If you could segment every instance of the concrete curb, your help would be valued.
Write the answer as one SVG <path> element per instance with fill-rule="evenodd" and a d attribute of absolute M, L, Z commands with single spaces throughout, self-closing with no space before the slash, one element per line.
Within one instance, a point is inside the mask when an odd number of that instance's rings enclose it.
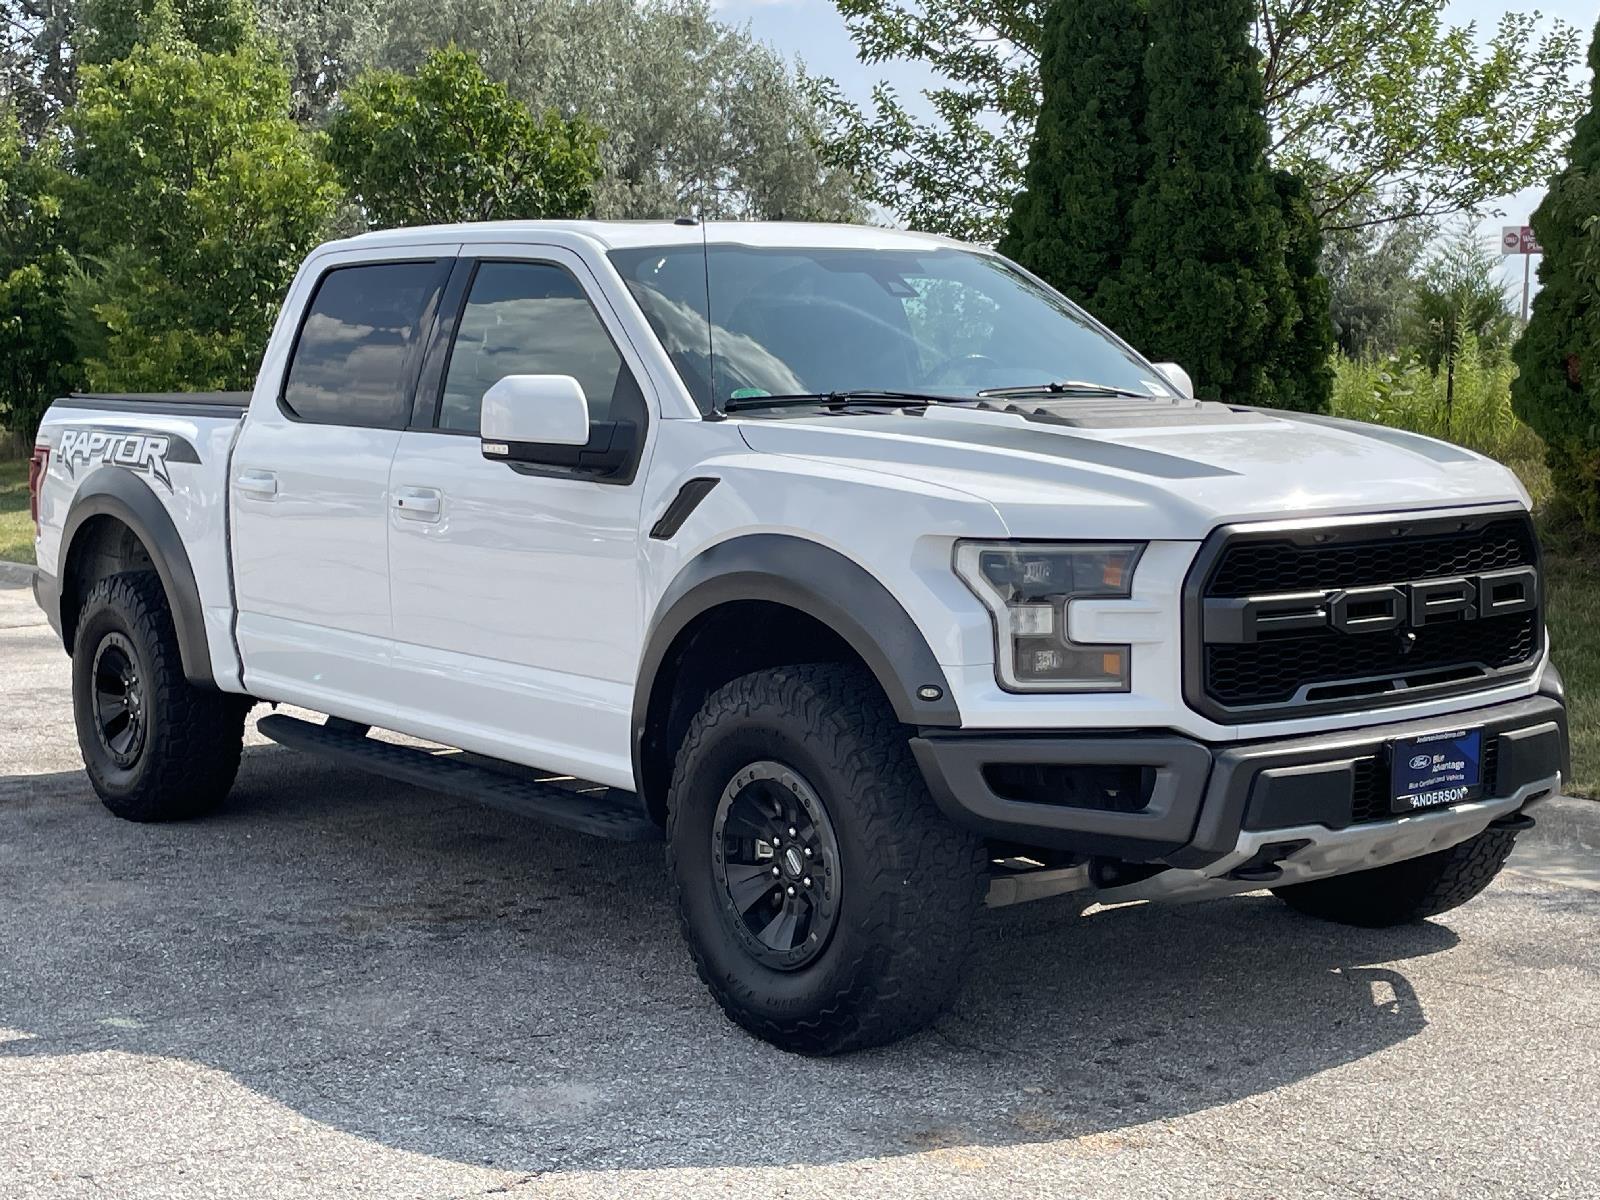
<path fill-rule="evenodd" d="M 26 586 L 30 584 L 36 572 L 36 567 L 32 565 L 4 560 L 0 560 L 0 586 Z"/>

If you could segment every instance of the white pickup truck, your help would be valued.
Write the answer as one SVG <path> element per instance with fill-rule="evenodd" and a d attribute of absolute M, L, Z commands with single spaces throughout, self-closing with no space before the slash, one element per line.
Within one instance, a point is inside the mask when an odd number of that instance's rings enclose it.
<path fill-rule="evenodd" d="M 222 802 L 236 774 L 249 707 L 284 702 L 328 715 L 323 724 L 274 713 L 258 721 L 268 738 L 606 837 L 664 839 L 682 927 L 703 980 L 732 1019 L 785 1049 L 825 1054 L 888 1041 L 928 1023 L 953 996 L 979 907 L 1076 890 L 1103 902 L 1199 898 L 1266 887 L 1314 917 L 1374 926 L 1415 921 L 1481 892 L 1568 768 L 1563 692 L 1545 645 L 1539 553 L 1524 491 L 1503 467 L 1452 445 L 1388 429 L 1194 399 L 1181 369 L 1152 364 L 1046 285 L 988 250 L 882 228 L 679 223 L 497 223 L 377 232 L 319 247 L 299 270 L 247 395 L 70 395 L 50 407 L 36 448 L 37 598 L 70 651 L 77 730 L 91 783 L 113 813 L 139 821 L 194 817 Z"/>

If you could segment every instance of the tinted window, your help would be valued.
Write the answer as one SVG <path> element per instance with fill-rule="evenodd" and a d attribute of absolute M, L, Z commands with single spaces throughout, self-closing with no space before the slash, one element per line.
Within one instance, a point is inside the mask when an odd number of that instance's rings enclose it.
<path fill-rule="evenodd" d="M 514 374 L 553 374 L 575 376 L 586 392 L 592 421 L 642 421 L 643 401 L 638 386 L 580 285 L 565 269 L 551 264 L 483 262 L 476 271 L 459 324 L 445 379 L 439 427 L 476 433 L 483 393 L 504 376 Z"/>
<path fill-rule="evenodd" d="M 446 263 L 431 261 L 361 265 L 332 269 L 320 281 L 297 340 L 285 382 L 284 403 L 292 414 L 306 421 L 367 427 L 400 428 L 409 409 L 410 370 L 421 334 L 420 324 L 444 277 Z"/>

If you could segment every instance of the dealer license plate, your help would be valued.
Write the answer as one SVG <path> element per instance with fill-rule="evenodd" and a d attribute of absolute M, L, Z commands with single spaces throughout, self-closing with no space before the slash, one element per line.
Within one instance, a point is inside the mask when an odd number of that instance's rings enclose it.
<path fill-rule="evenodd" d="M 1481 753 L 1483 737 L 1481 729 L 1459 729 L 1415 737 L 1397 739 L 1390 743 L 1391 781 L 1391 810 L 1397 813 L 1407 813 L 1450 805 L 1478 798 L 1482 789 Z"/>

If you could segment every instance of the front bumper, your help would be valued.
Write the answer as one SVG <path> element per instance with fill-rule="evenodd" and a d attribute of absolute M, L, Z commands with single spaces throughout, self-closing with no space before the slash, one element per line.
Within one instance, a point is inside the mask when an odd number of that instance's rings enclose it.
<path fill-rule="evenodd" d="M 950 819 L 998 840 L 1173 868 L 1207 877 L 1258 866 L 1262 878 L 1272 878 L 1273 865 L 1294 858 L 1309 868 L 1324 848 L 1333 847 L 1306 878 L 1412 856 L 1459 841 L 1559 790 L 1561 778 L 1570 778 L 1566 715 L 1559 678 L 1551 668 L 1536 696 L 1446 715 L 1311 735 L 1214 746 L 1173 734 L 1053 735 L 924 731 L 910 743 L 935 800 Z M 1392 739 L 1478 726 L 1485 736 L 1485 795 L 1470 803 L 1404 816 L 1388 814 L 1386 748 Z M 996 786 L 996 770 L 1122 770 L 1121 779 L 1141 778 L 1143 804 L 1131 811 L 1056 802 Z M 1273 860 L 1271 852 L 1291 841 L 1310 843 Z M 1380 860 L 1368 860 L 1365 851 L 1381 843 L 1388 846 Z M 1374 804 L 1373 788 L 1381 789 L 1382 809 Z M 1427 838 L 1394 835 L 1427 830 Z"/>

